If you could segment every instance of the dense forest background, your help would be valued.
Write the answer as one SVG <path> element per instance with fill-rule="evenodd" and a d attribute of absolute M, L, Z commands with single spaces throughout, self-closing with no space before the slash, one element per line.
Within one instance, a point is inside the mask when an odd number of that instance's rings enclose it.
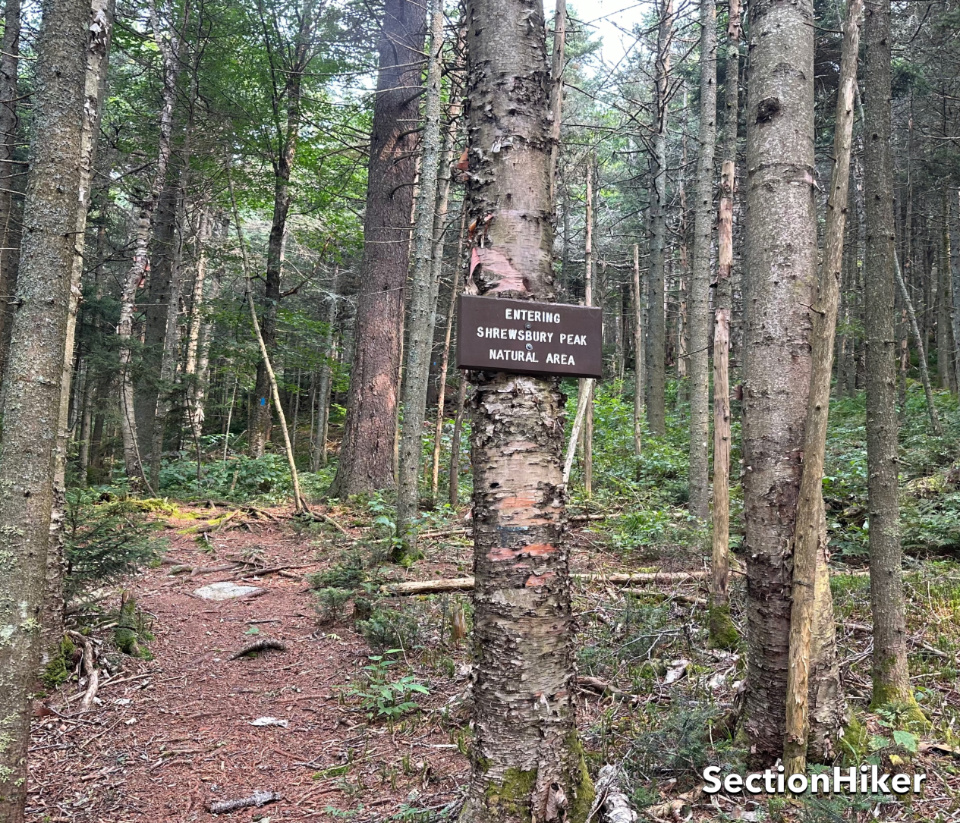
<path fill-rule="evenodd" d="M 356 678 L 339 699 L 407 736 L 436 721 L 437 745 L 472 755 L 434 768 L 450 778 L 430 803 L 411 793 L 390 819 L 585 821 L 605 762 L 619 766 L 604 818 L 620 823 L 618 797 L 662 820 L 687 813 L 718 819 L 867 819 L 869 801 L 710 801 L 693 788 L 707 763 L 767 768 L 783 757 L 789 775 L 813 763 L 862 763 L 940 776 L 922 809 L 874 796 L 893 819 L 951 820 L 957 809 L 960 492 L 960 6 L 955 1 L 807 3 L 657 0 L 607 18 L 583 3 L 413 0 L 179 0 L 7 3 L 0 52 L 0 363 L 4 431 L 0 465 L 0 660 L 11 674 L 1 676 L 0 807 L 10 820 L 94 820 L 79 816 L 45 817 L 37 798 L 61 767 L 20 780 L 30 720 L 25 708 L 40 646 L 48 692 L 81 688 L 84 712 L 96 710 L 98 682 L 124 676 L 109 648 L 146 667 L 151 636 L 149 588 L 166 575 L 300 573 L 321 626 L 341 624 L 359 646 L 333 654 Z M 603 379 L 523 380 L 456 369 L 457 297 L 463 293 L 595 306 L 603 311 Z M 339 788 L 327 818 L 364 813 L 363 780 L 302 755 Z M 406 760 L 384 796 L 429 780 L 430 765 Z M 523 581 L 496 567 L 496 551 L 540 559 Z M 475 704 L 441 708 L 471 664 Z M 611 703 L 576 713 L 565 684 Z M 81 117 L 57 121 L 72 82 Z M 537 681 L 487 700 L 484 689 L 528 678 Z M 57 51 L 83 42 L 70 75 Z M 242 525 L 250 548 L 216 542 Z M 600 28 L 619 27 L 623 48 L 601 42 Z M 550 694 L 551 727 L 529 696 Z M 494 492 L 513 481 L 543 498 Z M 502 592 L 536 589 L 522 607 Z M 533 442 L 529 465 L 510 461 Z M 460 645 L 473 632 L 475 657 Z"/>

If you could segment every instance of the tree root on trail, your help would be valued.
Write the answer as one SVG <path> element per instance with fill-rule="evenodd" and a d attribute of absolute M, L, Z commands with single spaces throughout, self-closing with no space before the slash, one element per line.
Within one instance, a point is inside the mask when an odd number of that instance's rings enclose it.
<path fill-rule="evenodd" d="M 286 651 L 287 647 L 282 642 L 272 639 L 263 639 L 249 645 L 234 653 L 229 659 L 231 661 L 256 653 L 269 650 Z"/>
<path fill-rule="evenodd" d="M 208 807 L 211 814 L 223 814 L 250 807 L 261 807 L 269 803 L 278 801 L 282 799 L 280 793 L 272 792 L 255 791 L 252 796 L 244 798 L 227 801 L 211 802 Z"/>

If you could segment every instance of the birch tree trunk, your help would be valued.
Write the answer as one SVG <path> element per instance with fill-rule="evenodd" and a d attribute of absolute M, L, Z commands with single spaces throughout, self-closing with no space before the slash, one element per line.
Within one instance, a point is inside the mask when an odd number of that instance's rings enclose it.
<path fill-rule="evenodd" d="M 718 226 L 718 264 L 713 361 L 714 385 L 713 498 L 709 631 L 711 645 L 718 648 L 732 649 L 737 644 L 738 634 L 730 616 L 728 587 L 729 583 L 730 451 L 732 439 L 729 374 L 730 328 L 732 306 L 733 230 L 739 107 L 739 57 L 741 22 L 739 0 L 730 0 L 728 12 L 725 104 Z"/>
<path fill-rule="evenodd" d="M 73 273 L 83 225 L 87 193 L 81 187 L 81 149 L 84 118 L 84 94 L 90 27 L 90 5 L 69 0 L 53 0 L 45 5 L 39 43 L 30 172 L 24 210 L 24 231 L 12 328 L 10 354 L 4 378 L 3 437 L 0 447 L 0 616 L 0 818 L 6 823 L 23 823 L 26 792 L 26 761 L 30 728 L 30 695 L 34 691 L 54 482 L 54 459 L 60 419 L 61 388 Z"/>
<path fill-rule="evenodd" d="M 864 325 L 866 338 L 867 438 L 870 578 L 873 630 L 873 707 L 879 707 L 893 701 L 912 705 L 919 716 L 909 678 L 899 519 L 898 459 L 898 425 L 896 413 L 895 314 L 895 280 L 899 280 L 908 310 L 913 310 L 900 273 L 894 243 L 891 141 L 891 0 L 870 0 L 865 7 L 864 191 L 866 226 Z M 925 366 L 923 349 L 920 345 L 921 366 Z M 912 324 L 919 342 L 915 319 Z"/>
<path fill-rule="evenodd" d="M 665 293 L 666 176 L 667 172 L 666 147 L 666 136 L 669 99 L 669 79 L 673 30 L 673 0 L 661 0 L 657 3 L 659 18 L 657 49 L 655 59 L 654 95 L 653 176 L 650 210 L 650 255 L 648 275 L 648 316 L 646 338 L 646 411 L 649 430 L 654 437 L 665 436 L 665 365 L 666 321 L 664 305 Z"/>
<path fill-rule="evenodd" d="M 563 402 L 558 379 L 474 371 L 473 428 L 475 579 L 474 633 L 477 662 L 474 692 L 472 776 L 460 823 L 540 823 L 564 820 L 584 823 L 595 795 L 584 765 L 575 725 L 573 636 L 568 551 L 564 545 L 565 496 L 562 484 Z M 555 296 L 552 268 L 553 208 L 550 198 L 549 94 L 543 6 L 523 0 L 469 0 L 467 6 L 470 211 L 478 226 L 473 238 L 469 288 L 487 299 L 506 298 L 548 300 Z"/>
<path fill-rule="evenodd" d="M 379 70 L 372 131 L 368 187 L 364 225 L 364 250 L 355 334 L 356 348 L 347 405 L 347 416 L 337 473 L 330 490 L 332 496 L 341 497 L 394 487 L 395 481 L 393 470 L 399 369 L 401 353 L 404 299 L 403 292 L 408 270 L 411 213 L 416 165 L 414 154 L 418 116 L 416 88 L 420 86 L 426 3 L 410 0 L 386 0 L 379 50 Z"/>
<path fill-rule="evenodd" d="M 397 561 L 418 557 L 416 520 L 419 500 L 419 481 L 431 355 L 433 344 L 439 281 L 434 275 L 435 227 L 441 147 L 441 83 L 444 15 L 440 0 L 431 0 L 429 14 L 431 32 L 427 66 L 424 126 L 421 142 L 421 167 L 414 236 L 414 254 L 408 324 L 409 331 L 402 391 L 403 422 L 399 446 L 397 497 L 397 532 L 402 544 L 393 557 Z"/>
<path fill-rule="evenodd" d="M 832 707 L 817 706 L 820 691 L 811 692 L 812 656 L 816 626 L 815 599 L 818 573 L 826 576 L 829 598 L 829 570 L 827 564 L 827 538 L 822 489 L 836 326 L 839 304 L 850 165 L 859 36 L 859 21 L 863 0 L 849 0 L 843 40 L 835 124 L 834 165 L 828 202 L 819 296 L 813 311 L 811 342 L 812 373 L 804 430 L 803 462 L 793 547 L 793 576 L 784 752 L 784 766 L 787 775 L 805 773 L 809 738 L 815 724 L 815 752 L 834 756 L 846 713 L 834 709 L 843 704 L 835 655 L 835 629 L 831 619 L 827 637 L 817 637 L 816 644 L 833 646 Z"/>
<path fill-rule="evenodd" d="M 783 752 L 791 593 L 791 568 L 789 550 L 794 531 L 801 474 L 803 435 L 811 370 L 810 350 L 811 316 L 809 308 L 815 296 L 817 264 L 814 168 L 813 1 L 783 4 L 773 0 L 759 0 L 750 6 L 750 77 L 747 111 L 747 265 L 744 278 L 745 308 L 743 387 L 743 424 L 745 553 L 748 577 L 747 596 L 748 660 L 744 726 L 750 743 L 749 767 L 770 767 Z"/>
<path fill-rule="evenodd" d="M 709 309 L 709 294 L 712 240 L 714 173 L 714 159 L 716 138 L 717 74 L 716 9 L 715 0 L 700 0 L 700 72 L 700 114 L 693 252 L 690 282 L 689 315 L 690 350 L 688 367 L 690 390 L 689 483 L 689 512 L 705 523 L 709 517 L 709 356 L 708 349 L 710 324 Z"/>

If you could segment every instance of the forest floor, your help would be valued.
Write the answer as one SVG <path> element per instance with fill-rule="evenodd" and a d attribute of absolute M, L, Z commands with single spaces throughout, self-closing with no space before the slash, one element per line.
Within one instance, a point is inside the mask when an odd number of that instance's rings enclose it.
<path fill-rule="evenodd" d="M 427 557 L 409 569 L 356 559 L 378 544 L 370 521 L 345 508 L 328 511 L 335 523 L 296 524 L 285 509 L 178 507 L 162 515 L 167 546 L 163 562 L 125 582 L 141 611 L 144 659 L 113 652 L 110 628 L 119 606 L 120 589 L 108 593 L 100 623 L 89 632 L 103 669 L 95 706 L 83 714 L 77 709 L 88 682 L 79 676 L 46 698 L 35 713 L 27 819 L 33 823 L 125 823 L 136 821 L 412 821 L 443 819 L 454 810 L 469 773 L 469 592 L 418 597 L 384 597 L 375 593 L 382 582 L 469 575 L 472 550 L 459 520 L 425 542 Z M 909 592 L 919 606 L 911 615 L 912 666 L 934 726 L 932 732 L 893 739 L 896 717 L 864 713 L 869 684 L 868 578 L 851 574 L 834 578 L 845 689 L 871 733 L 867 754 L 928 774 L 925 795 L 908 803 L 889 803 L 878 797 L 809 807 L 800 813 L 768 799 L 701 795 L 699 773 L 707 763 L 735 764 L 741 750 L 720 728 L 742 682 L 742 655 L 706 649 L 704 596 L 696 582 L 647 587 L 626 597 L 619 586 L 577 583 L 575 601 L 579 624 L 580 726 L 592 769 L 605 762 L 622 763 L 634 802 L 647 804 L 652 819 L 761 819 L 960 820 L 958 649 L 960 645 L 960 564 L 940 562 L 923 565 L 909 580 Z M 650 556 L 612 551 L 601 524 L 579 523 L 571 535 L 574 572 L 703 569 L 700 552 L 660 547 Z M 201 599 L 195 591 L 218 580 L 261 587 L 260 596 L 218 602 Z M 365 625 L 354 622 L 349 598 L 336 597 L 336 580 L 352 576 L 374 608 Z M 210 814 L 211 804 L 250 797 L 255 792 L 276 792 L 280 799 L 220 816 Z M 232 657 L 254 642 L 276 640 L 285 648 Z"/>

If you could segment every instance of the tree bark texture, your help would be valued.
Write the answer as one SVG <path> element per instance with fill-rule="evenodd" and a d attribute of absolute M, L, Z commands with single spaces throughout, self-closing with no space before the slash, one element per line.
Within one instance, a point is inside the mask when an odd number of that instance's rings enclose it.
<path fill-rule="evenodd" d="M 787 775 L 805 773 L 808 743 L 813 724 L 811 711 L 821 690 L 809 695 L 814 641 L 818 562 L 827 576 L 827 593 L 829 597 L 829 573 L 827 565 L 827 537 L 822 490 L 830 394 L 843 258 L 859 41 L 859 21 L 863 0 L 849 0 L 842 50 L 835 124 L 834 165 L 828 202 L 819 296 L 814 308 L 811 341 L 812 371 L 804 431 L 803 462 L 793 547 L 793 577 L 784 753 L 784 764 Z M 828 756 L 835 755 L 846 713 L 834 709 L 843 703 L 835 657 L 835 630 L 832 621 L 827 625 L 828 637 L 817 637 L 817 643 L 831 645 L 834 653 L 831 707 L 818 706 L 815 750 Z"/>
<path fill-rule="evenodd" d="M 899 521 L 898 456 L 898 422 L 896 413 L 895 312 L 895 279 L 900 277 L 894 242 L 891 142 L 891 0 L 867 0 L 865 5 L 864 168 L 864 190 L 866 227 L 864 323 L 866 340 L 867 438 L 870 577 L 874 645 L 873 662 L 873 704 L 879 706 L 892 701 L 913 702 L 907 661 L 906 628 Z"/>
<path fill-rule="evenodd" d="M 575 673 L 568 551 L 564 545 L 565 495 L 562 482 L 563 402 L 558 380 L 491 372 L 474 372 L 473 411 L 475 634 L 477 662 L 474 696 L 473 772 L 460 823 L 540 823 L 564 820 L 583 823 L 593 800 L 593 789 L 585 770 L 575 724 Z M 467 3 L 469 178 L 470 212 L 475 222 L 467 290 L 488 298 L 551 300 L 555 295 L 552 270 L 553 210 L 549 197 L 550 169 L 549 75 L 541 0 L 471 0 Z"/>
<path fill-rule="evenodd" d="M 657 48 L 655 56 L 653 154 L 653 186 L 650 193 L 650 256 L 648 274 L 648 316 L 646 338 L 646 409 L 648 428 L 653 436 L 662 437 L 666 432 L 665 387 L 665 359 L 666 327 L 665 306 L 666 180 L 667 171 L 666 140 L 669 93 L 670 54 L 673 36 L 673 0 L 661 0 L 657 3 L 659 19 Z"/>
<path fill-rule="evenodd" d="M 709 518 L 709 356 L 708 349 L 710 324 L 709 301 L 713 214 L 714 160 L 716 139 L 717 69 L 716 0 L 700 0 L 700 39 L 700 115 L 693 250 L 690 285 L 688 329 L 690 337 L 688 370 L 690 390 L 689 478 L 689 512 L 704 522 Z"/>
<path fill-rule="evenodd" d="M 91 6 L 69 0 L 53 0 L 45 5 L 39 44 L 31 162 L 24 211 L 24 229 L 9 358 L 4 379 L 3 438 L 0 450 L 0 624 L 0 818 L 7 823 L 23 822 L 26 791 L 26 761 L 30 724 L 30 701 L 38 658 L 40 622 L 53 495 L 54 459 L 60 416 L 60 394 L 71 292 L 71 279 L 81 235 L 75 234 L 83 214 L 87 192 L 81 190 L 81 145 L 84 117 L 84 93 Z"/>
<path fill-rule="evenodd" d="M 750 766 L 760 768 L 772 765 L 782 754 L 788 657 L 791 580 L 790 550 L 795 524 L 801 472 L 803 434 L 811 372 L 809 307 L 815 297 L 817 260 L 814 173 L 813 3 L 808 0 L 788 4 L 778 0 L 759 0 L 750 6 L 750 78 L 747 109 L 747 265 L 744 278 L 745 308 L 743 387 L 743 425 L 745 552 L 748 573 L 747 592 L 748 663 L 744 726 L 750 742 Z"/>
<path fill-rule="evenodd" d="M 418 112 L 415 90 L 419 87 L 425 31 L 426 4 L 412 0 L 387 0 L 379 50 L 379 70 L 373 122 L 364 229 L 363 274 L 357 308 L 356 351 L 347 403 L 347 415 L 338 468 L 330 491 L 336 498 L 394 487 L 395 479 L 393 470 L 399 369 L 402 341 L 404 291 L 409 259 L 410 220 L 416 164 L 414 153 Z"/>
<path fill-rule="evenodd" d="M 15 160 L 19 121 L 17 110 L 18 76 L 21 25 L 21 0 L 6 0 L 4 12 L 4 31 L 0 46 L 0 296 L 0 380 L 3 376 L 8 355 L 14 304 L 10 297 L 15 292 L 20 234 L 18 223 L 21 217 L 15 202 L 14 192 L 19 188 L 16 184 L 19 165 Z"/>
<path fill-rule="evenodd" d="M 639 245 L 633 244 L 633 288 L 634 316 L 634 395 L 633 430 L 634 454 L 639 457 L 642 452 L 642 439 L 644 400 L 644 347 L 643 306 L 639 257 Z"/>
<path fill-rule="evenodd" d="M 330 291 L 326 314 L 326 327 L 323 344 L 323 356 L 317 390 L 318 400 L 316 432 L 311 460 L 311 470 L 315 472 L 328 463 L 327 440 L 331 389 L 333 373 L 334 344 L 334 334 L 338 316 L 339 286 L 339 265 L 334 270 L 331 282 Z"/>
<path fill-rule="evenodd" d="M 402 387 L 403 424 L 400 437 L 397 488 L 397 533 L 404 544 L 396 558 L 417 556 L 416 520 L 419 500 L 419 482 L 423 434 L 439 286 L 434 267 L 435 245 L 434 237 L 441 150 L 441 84 L 444 16 L 440 0 L 431 0 L 429 12 L 431 33 L 426 76 L 426 96 L 421 144 L 421 165 L 414 234 L 414 257 L 410 282 L 411 294 L 407 325 L 409 331 Z"/>

